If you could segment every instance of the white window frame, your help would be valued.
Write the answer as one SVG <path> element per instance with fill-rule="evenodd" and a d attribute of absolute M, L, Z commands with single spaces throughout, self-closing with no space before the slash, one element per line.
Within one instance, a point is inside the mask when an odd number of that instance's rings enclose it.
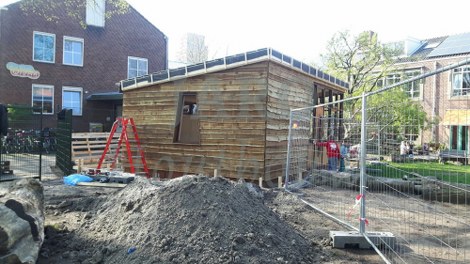
<path fill-rule="evenodd" d="M 83 38 L 79 38 L 67 36 L 64 36 L 63 39 L 63 65 L 76 66 L 83 67 L 84 61 L 84 40 Z M 67 41 L 76 42 L 80 42 L 82 46 L 81 53 L 81 64 L 67 63 L 65 61 L 65 56 L 66 52 L 65 47 L 65 42 Z M 72 53 L 72 56 L 74 52 L 72 51 L 66 51 Z M 72 57 L 73 59 L 73 56 Z"/>
<path fill-rule="evenodd" d="M 469 97 L 470 95 L 470 88 L 463 88 L 464 79 L 463 78 L 465 73 L 468 73 L 470 76 L 470 67 L 468 66 L 464 66 L 452 70 L 450 76 L 450 97 Z M 459 90 L 461 90 L 461 93 L 460 94 L 456 94 L 454 93 L 455 89 L 454 84 L 454 77 L 456 73 L 460 74 L 461 76 L 461 84 L 460 82 L 461 87 L 459 87 Z M 466 90 L 465 94 L 463 94 L 464 89 Z"/>
<path fill-rule="evenodd" d="M 83 114 L 83 88 L 80 87 L 64 86 L 62 88 L 62 109 L 64 109 L 67 107 L 64 107 L 64 91 L 67 92 L 79 92 L 80 94 L 80 109 L 79 113 L 74 113 L 72 110 L 72 115 L 75 116 L 82 116 Z M 72 108 L 68 108 L 66 109 L 70 109 Z"/>
<path fill-rule="evenodd" d="M 132 56 L 128 56 L 127 66 L 127 78 L 134 78 L 134 77 L 143 76 L 141 75 L 137 75 L 133 77 L 131 77 L 130 76 L 129 72 L 130 74 L 129 64 L 130 60 L 137 60 L 137 62 L 140 61 L 145 61 L 146 63 L 146 65 L 145 74 L 142 75 L 147 75 L 148 73 L 148 59 L 146 58 L 136 57 Z M 137 74 L 139 71 L 138 66 L 138 62 L 137 65 Z"/>
<path fill-rule="evenodd" d="M 386 76 L 385 77 L 385 82 L 384 80 L 385 86 L 386 87 L 392 85 L 401 81 L 402 79 L 402 77 L 400 73 L 391 73 Z"/>
<path fill-rule="evenodd" d="M 54 113 L 54 87 L 53 85 L 37 84 L 32 84 L 31 97 L 31 104 L 33 108 L 34 106 L 34 90 L 36 87 L 39 88 L 51 88 L 52 92 L 52 100 L 51 113 L 44 113 L 44 110 L 42 114 L 44 115 L 53 115 Z M 44 109 L 44 102 L 42 99 L 42 109 Z M 32 112 L 35 114 L 41 114 L 40 112 Z"/>
<path fill-rule="evenodd" d="M 41 32 L 37 31 L 33 31 L 33 44 L 32 59 L 33 61 L 47 63 L 55 63 L 56 51 L 56 35 L 51 33 Z M 53 37 L 54 41 L 53 52 L 53 60 L 51 61 L 43 60 L 39 60 L 35 59 L 35 37 L 37 35 L 41 35 L 51 37 Z"/>
<path fill-rule="evenodd" d="M 423 93 L 424 79 L 420 79 L 413 82 L 410 84 L 413 86 L 413 90 L 415 91 L 419 91 L 419 95 L 417 96 L 410 96 L 411 94 L 408 95 L 409 98 L 413 100 L 423 100 Z M 403 80 L 405 81 L 408 79 L 414 78 L 415 77 L 422 74 L 422 69 L 408 69 L 410 70 L 405 70 L 403 74 L 405 76 Z M 410 77 L 408 78 L 408 75 L 410 75 Z M 418 85 L 417 86 L 417 87 L 414 86 Z"/>
<path fill-rule="evenodd" d="M 104 0 L 87 0 L 86 3 L 86 24 L 90 26 L 103 27 L 105 27 L 105 19 L 106 1 Z"/>

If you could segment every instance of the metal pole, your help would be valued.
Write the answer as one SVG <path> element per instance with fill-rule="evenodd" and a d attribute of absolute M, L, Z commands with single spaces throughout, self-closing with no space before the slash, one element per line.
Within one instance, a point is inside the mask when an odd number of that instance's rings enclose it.
<path fill-rule="evenodd" d="M 291 109 L 289 117 L 289 126 L 288 137 L 287 156 L 286 165 L 285 184 L 285 189 L 289 188 L 288 187 L 288 183 L 290 166 L 290 159 L 291 153 L 290 155 L 291 143 L 291 134 L 292 126 L 293 112 Z"/>
<path fill-rule="evenodd" d="M 381 152 L 381 137 L 380 133 L 381 134 L 380 128 L 379 126 L 377 130 L 378 136 L 378 144 L 377 148 L 379 160 L 380 162 Z"/>
<path fill-rule="evenodd" d="M 365 199 L 366 177 L 366 133 L 367 135 L 366 126 L 366 118 L 367 120 L 366 111 L 366 96 L 363 92 L 362 99 L 362 109 L 361 132 L 361 144 L 360 167 L 360 192 L 361 196 L 360 211 L 360 225 L 359 230 L 360 234 L 365 234 L 365 222 L 366 218 L 365 205 Z"/>
<path fill-rule="evenodd" d="M 43 126 L 43 108 L 41 108 L 40 115 L 40 129 L 41 137 L 39 151 L 39 181 L 42 181 L 42 149 L 44 145 L 44 141 Z M 33 109 L 32 111 L 34 111 Z M 50 134 L 50 131 L 49 132 Z"/>

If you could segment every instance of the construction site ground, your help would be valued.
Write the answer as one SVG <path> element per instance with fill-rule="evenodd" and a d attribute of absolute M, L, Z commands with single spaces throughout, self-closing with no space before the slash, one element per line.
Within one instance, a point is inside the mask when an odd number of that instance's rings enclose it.
<path fill-rule="evenodd" d="M 251 184 L 231 182 L 222 178 L 210 178 L 198 176 L 186 176 L 171 181 L 150 183 L 147 179 L 141 178 L 121 189 L 100 187 L 68 186 L 63 184 L 62 177 L 58 171 L 55 178 L 51 177 L 44 181 L 46 226 L 45 231 L 45 238 L 38 263 L 243 263 L 383 263 L 373 250 L 343 249 L 332 248 L 330 244 L 329 230 L 345 230 L 341 226 L 314 211 L 299 201 L 294 195 L 286 193 L 281 190 L 262 190 Z"/>

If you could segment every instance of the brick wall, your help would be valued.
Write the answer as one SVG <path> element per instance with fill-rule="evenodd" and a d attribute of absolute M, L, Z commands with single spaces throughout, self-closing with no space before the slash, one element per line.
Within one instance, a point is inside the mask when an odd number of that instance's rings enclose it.
<path fill-rule="evenodd" d="M 127 78 L 127 62 L 128 56 L 148 58 L 148 72 L 152 72 L 165 69 L 167 64 L 167 43 L 166 36 L 131 7 L 127 14 L 113 16 L 106 20 L 104 29 L 90 26 L 84 30 L 77 21 L 70 18 L 61 10 L 57 10 L 58 22 L 50 22 L 39 16 L 31 13 L 24 13 L 17 4 L 8 5 L 8 10 L 2 10 L 0 16 L 0 103 L 31 105 L 32 97 L 32 84 L 54 85 L 54 115 L 45 117 L 45 126 L 55 127 L 56 115 L 60 110 L 62 103 L 62 86 L 71 86 L 84 88 L 83 115 L 74 117 L 74 131 L 87 131 L 89 122 L 97 122 L 104 123 L 107 127 L 114 120 L 114 116 L 108 121 L 115 105 L 121 102 L 91 103 L 86 101 L 86 97 L 95 92 L 104 92 L 117 91 L 116 82 Z M 56 34 L 55 63 L 43 63 L 33 61 L 33 31 Z M 82 67 L 68 66 L 62 64 L 64 36 L 80 38 L 84 38 L 84 58 Z M 33 80 L 26 78 L 13 77 L 6 68 L 8 62 L 31 65 L 42 74 L 39 79 Z"/>
<path fill-rule="evenodd" d="M 442 121 L 444 117 L 447 109 L 467 109 L 469 104 L 469 100 L 468 96 L 450 96 L 452 87 L 450 80 L 452 71 L 447 71 L 427 78 L 426 77 L 423 81 L 422 99 L 419 100 L 429 118 L 431 118 L 434 105 L 434 115 Z M 447 66 L 459 62 L 465 58 L 465 56 L 453 56 L 451 57 L 444 57 L 420 61 L 401 64 L 399 67 L 405 69 L 422 68 L 424 73 L 430 72 Z M 448 144 L 449 142 L 449 128 L 441 125 L 435 126 L 435 135 L 436 141 Z M 429 129 L 420 137 L 421 143 L 431 142 L 432 138 L 431 129 Z"/>

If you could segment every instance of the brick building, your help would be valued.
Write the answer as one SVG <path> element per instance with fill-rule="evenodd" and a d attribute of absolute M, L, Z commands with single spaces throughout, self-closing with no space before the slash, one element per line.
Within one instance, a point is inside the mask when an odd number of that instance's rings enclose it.
<path fill-rule="evenodd" d="M 64 108 L 73 108 L 73 131 L 88 131 L 96 124 L 102 124 L 104 130 L 108 130 L 117 116 L 122 114 L 122 95 L 115 84 L 120 80 L 161 70 L 167 69 L 167 36 L 131 7 L 127 13 L 113 16 L 105 20 L 104 11 L 111 7 L 102 0 L 88 1 L 80 11 L 87 25 L 84 29 L 77 20 L 71 19 L 62 8 L 56 9 L 52 15 L 58 17 L 58 21 L 48 21 L 42 16 L 21 10 L 19 2 L 1 8 L 0 13 L 0 103 L 12 105 L 29 105 L 43 110 L 44 127 L 55 127 L 57 113 Z"/>
<path fill-rule="evenodd" d="M 410 83 L 403 87 L 407 94 L 422 105 L 427 114 L 429 119 L 435 121 L 431 128 L 424 131 L 412 138 L 419 144 L 437 142 L 449 149 L 464 150 L 469 154 L 470 100 L 470 66 L 467 65 Z M 384 83 L 386 85 L 425 73 L 432 72 L 439 69 L 462 61 L 470 56 L 470 33 L 459 34 L 420 40 L 411 38 L 394 44 L 404 48 L 395 65 L 397 70 L 385 78 Z"/>

